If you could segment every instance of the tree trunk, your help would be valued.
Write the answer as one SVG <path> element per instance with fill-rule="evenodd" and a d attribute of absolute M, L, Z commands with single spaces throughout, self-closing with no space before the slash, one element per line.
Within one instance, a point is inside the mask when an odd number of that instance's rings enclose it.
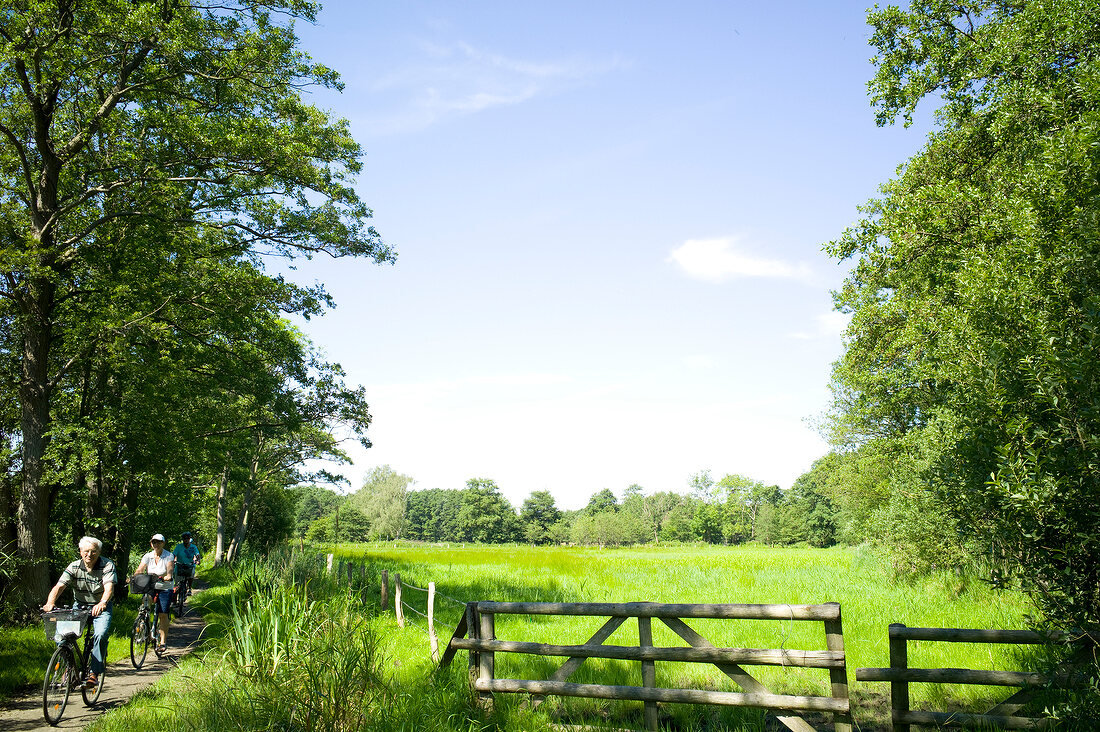
<path fill-rule="evenodd" d="M 225 464 L 217 495 L 216 536 L 216 545 L 214 559 L 215 567 L 223 562 L 225 545 L 226 511 L 227 489 L 229 474 L 229 454 L 227 451 Z"/>
<path fill-rule="evenodd" d="M 39 604 L 45 599 L 49 586 L 49 487 L 43 480 L 43 460 L 49 439 L 51 385 L 49 375 L 49 357 L 52 335 L 52 311 L 54 300 L 54 285 L 41 279 L 24 301 L 22 375 L 19 391 L 21 407 L 23 489 L 17 506 L 16 521 L 17 553 L 20 559 L 18 602 L 29 606 Z"/>
<path fill-rule="evenodd" d="M 227 561 L 232 562 L 237 558 L 246 535 L 251 515 L 251 504 L 257 488 L 260 446 L 260 438 L 258 433 L 254 433 L 253 438 L 254 450 L 249 469 L 249 475 L 246 485 L 246 489 L 242 504 L 241 514 L 235 534 L 227 552 Z"/>
<path fill-rule="evenodd" d="M 130 555 L 133 544 L 133 535 L 130 527 L 116 524 L 113 532 L 113 559 L 119 574 L 118 581 L 123 582 L 130 572 Z M 132 516 L 136 514 L 138 499 L 138 492 L 134 487 L 131 477 L 128 474 L 121 488 L 121 504 L 125 509 L 114 512 L 118 515 Z"/>

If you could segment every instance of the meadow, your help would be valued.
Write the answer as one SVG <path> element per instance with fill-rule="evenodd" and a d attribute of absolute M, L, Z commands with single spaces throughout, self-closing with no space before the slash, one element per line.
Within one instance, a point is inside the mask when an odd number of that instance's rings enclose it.
<path fill-rule="evenodd" d="M 93 725 L 95 732 L 129 732 L 153 727 L 196 730 L 303 729 L 320 732 L 362 732 L 433 729 L 443 732 L 521 732 L 550 729 L 556 722 L 612 729 L 641 728 L 641 703 L 552 698 L 535 711 L 525 707 L 523 695 L 500 695 L 491 714 L 480 710 L 468 683 L 465 651 L 444 670 L 429 655 L 424 588 L 433 581 L 437 586 L 436 627 L 443 647 L 461 618 L 464 602 L 482 600 L 510 601 L 841 604 L 854 720 L 863 732 L 887 729 L 887 684 L 862 684 L 854 679 L 856 667 L 888 665 L 887 625 L 894 621 L 913 626 L 1024 628 L 1030 606 L 1021 596 L 993 590 L 980 581 L 952 574 L 926 577 L 914 583 L 896 581 L 878 557 L 862 549 L 672 546 L 620 549 L 616 548 L 390 544 L 319 546 L 243 559 L 235 565 L 202 573 L 209 587 L 193 599 L 209 624 L 203 649 L 180 660 L 180 667 Z M 818 622 L 693 620 L 688 623 L 719 647 L 824 649 L 823 627 Z M 662 726 L 680 732 L 730 730 L 762 732 L 776 728 L 760 710 L 662 704 Z M 583 643 L 605 619 L 497 616 L 497 638 L 567 644 Z M 915 643 L 909 653 L 914 666 L 1022 669 L 1008 646 Z M 914 685 L 913 707 L 988 708 L 1012 692 L 1005 688 Z M 826 670 L 752 666 L 746 668 L 774 692 L 794 694 L 828 694 Z M 710 665 L 657 662 L 659 685 L 736 690 L 732 683 Z M 638 663 L 590 659 L 571 680 L 618 685 L 638 685 Z M 562 660 L 498 653 L 497 677 L 546 678 Z M 403 579 L 407 626 L 398 628 L 393 610 L 393 581 L 398 572 Z M 607 642 L 635 646 L 638 624 L 627 620 Z M 655 645 L 680 646 L 684 644 L 660 623 L 653 623 Z M 345 572 L 325 573 L 325 553 L 355 568 L 350 586 Z M 389 610 L 381 612 L 379 587 L 382 570 L 390 576 Z M 126 645 L 115 638 L 112 652 Z"/>
<path fill-rule="evenodd" d="M 433 581 L 441 598 L 436 603 L 437 632 L 443 646 L 462 615 L 461 602 L 479 600 L 574 602 L 759 603 L 802 604 L 841 603 L 852 708 L 876 718 L 884 716 L 888 685 L 856 682 L 855 668 L 889 666 L 887 625 L 899 622 L 910 626 L 1023 629 L 1032 606 L 1022 595 L 993 589 L 976 579 L 947 572 L 910 582 L 895 579 L 880 557 L 865 549 L 688 546 L 612 548 L 390 544 L 330 547 L 337 559 L 366 565 L 375 585 L 382 568 L 401 575 L 403 583 L 423 588 Z M 689 623 L 718 647 L 825 649 L 822 623 L 799 621 L 695 621 Z M 1023 661 L 1010 646 L 911 642 L 910 661 L 912 666 L 1019 670 Z M 605 618 L 555 618 L 498 615 L 497 638 L 567 644 L 583 643 L 602 623 Z M 950 704 L 973 710 L 991 706 L 1011 693 L 1010 689 L 913 685 L 913 708 Z M 421 660 L 427 655 L 426 593 L 406 589 L 408 627 L 390 638 L 387 656 Z M 778 694 L 829 694 L 827 670 L 752 666 L 750 672 Z M 737 690 L 714 666 L 658 662 L 658 683 Z M 637 663 L 589 660 L 571 681 L 637 685 Z M 501 654 L 497 658 L 497 677 L 545 678 L 557 663 L 536 657 Z M 609 716 L 607 703 L 572 699 L 554 702 L 571 713 Z M 637 644 L 637 625 L 628 621 L 606 643 Z M 654 623 L 655 645 L 680 646 L 685 644 L 661 623 Z M 464 675 L 465 653 L 456 664 Z"/>

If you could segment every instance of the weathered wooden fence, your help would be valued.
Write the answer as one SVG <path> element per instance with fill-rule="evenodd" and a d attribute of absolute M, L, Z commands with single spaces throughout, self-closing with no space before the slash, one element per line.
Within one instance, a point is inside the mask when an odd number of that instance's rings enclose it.
<path fill-rule="evenodd" d="M 445 650 L 441 663 L 447 666 L 458 650 L 468 650 L 472 684 L 488 704 L 497 692 L 529 692 L 537 701 L 547 695 L 642 701 L 646 730 L 657 730 L 658 703 L 708 704 L 764 708 L 779 712 L 779 718 L 791 731 L 810 732 L 815 729 L 799 712 L 831 712 L 835 729 L 849 732 L 851 724 L 840 605 L 666 604 L 645 602 L 629 603 L 564 603 L 478 602 L 467 604 L 467 612 Z M 683 621 L 687 618 L 823 621 L 826 650 L 717 648 Z M 500 614 L 610 617 L 583 645 L 566 645 L 498 640 L 495 634 L 495 617 Z M 774 694 L 746 671 L 741 665 L 771 665 L 828 669 L 832 696 L 799 696 Z M 745 691 L 735 692 L 657 687 L 655 663 L 661 661 L 712 663 Z M 640 686 L 618 686 L 572 683 L 568 680 L 587 658 L 633 660 L 641 663 Z M 495 656 L 499 652 L 567 658 L 549 680 L 496 679 Z M 638 619 L 638 646 L 616 646 L 603 644 L 627 618 Z M 689 645 L 685 647 L 654 647 L 651 622 L 656 617 Z"/>
<path fill-rule="evenodd" d="M 812 732 L 814 728 L 799 712 L 831 713 L 835 730 L 850 730 L 852 722 L 839 603 L 784 605 L 617 603 L 544 603 L 466 602 L 437 593 L 434 581 L 424 589 L 403 582 L 400 575 L 394 572 L 392 600 L 397 624 L 406 627 L 406 610 L 425 616 L 432 660 L 448 666 L 458 650 L 469 650 L 470 682 L 487 704 L 497 692 L 528 692 L 536 705 L 547 695 L 642 701 L 646 730 L 656 730 L 658 703 L 678 703 L 747 706 L 772 710 L 787 728 L 801 732 Z M 911 668 L 908 664 L 908 641 L 1020 644 L 1065 643 L 1080 639 L 1082 652 L 1097 645 L 1086 636 L 1061 632 L 1041 633 L 1019 630 L 911 628 L 899 623 L 889 625 L 890 668 L 857 668 L 856 680 L 867 682 L 889 682 L 893 732 L 909 732 L 911 725 L 1045 729 L 1050 720 L 1015 715 L 1043 688 L 1065 689 L 1087 684 L 1087 674 L 1062 673 L 1053 677 L 1034 672 L 990 670 Z M 687 618 L 804 620 L 824 622 L 826 650 L 717 648 L 683 621 Z M 499 614 L 606 616 L 610 619 L 582 645 L 564 645 L 500 640 L 495 637 L 495 616 Z M 909 687 L 911 683 L 945 683 L 1022 687 L 1015 694 L 983 714 L 910 710 Z M 832 696 L 798 696 L 774 694 L 741 667 L 757 665 L 772 665 L 829 669 Z M 657 661 L 712 663 L 743 689 L 743 693 L 656 687 Z M 641 686 L 616 686 L 570 683 L 569 679 L 587 658 L 638 661 L 641 665 Z M 568 659 L 546 680 L 495 679 L 495 653 L 528 654 Z M 436 600 L 440 596 L 466 609 L 440 660 L 435 624 Z M 358 571 L 364 603 L 376 590 L 366 586 L 365 565 L 341 560 L 336 567 L 331 553 L 327 559 L 328 572 L 346 576 L 350 587 Z M 653 647 L 652 621 L 656 617 L 689 644 L 685 647 Z M 637 618 L 639 642 L 637 646 L 616 646 L 603 643 L 629 618 Z M 384 612 L 390 608 L 390 575 L 381 569 L 380 606 Z M 425 613 L 404 600 L 406 590 L 427 593 Z"/>
<path fill-rule="evenodd" d="M 1016 715 L 1033 697 L 1040 687 L 1066 687 L 1075 684 L 1074 676 L 1049 677 L 1041 673 L 997 670 L 911 668 L 908 662 L 908 641 L 1016 644 L 1045 644 L 1070 640 L 1066 633 L 1045 634 L 1019 630 L 952 629 L 908 627 L 902 624 L 890 624 L 889 629 L 890 668 L 860 668 L 856 670 L 857 681 L 890 682 L 892 729 L 896 732 L 909 732 L 911 725 L 945 725 L 970 728 L 995 726 L 1005 729 L 1045 729 L 1051 720 Z M 909 683 L 943 683 L 1022 687 L 1019 691 L 984 714 L 953 712 L 915 711 L 910 709 Z"/>

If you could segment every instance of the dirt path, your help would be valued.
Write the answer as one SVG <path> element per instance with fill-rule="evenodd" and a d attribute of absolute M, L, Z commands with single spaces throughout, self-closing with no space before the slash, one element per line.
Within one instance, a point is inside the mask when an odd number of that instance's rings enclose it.
<path fill-rule="evenodd" d="M 189 605 L 183 617 L 173 621 L 170 631 L 168 652 L 159 660 L 151 649 L 141 670 L 134 669 L 128 657 L 108 665 L 102 695 L 94 707 L 85 706 L 79 690 L 72 693 L 62 719 L 56 727 L 50 727 L 43 717 L 41 692 L 12 701 L 0 709 L 0 730 L 7 732 L 28 732 L 32 730 L 82 730 L 108 711 L 123 705 L 137 692 L 151 685 L 165 673 L 175 667 L 179 658 L 197 648 L 205 624 L 199 614 L 192 612 Z M 128 642 L 117 637 L 112 639 L 111 644 Z M 195 594 L 202 590 L 196 581 Z"/>

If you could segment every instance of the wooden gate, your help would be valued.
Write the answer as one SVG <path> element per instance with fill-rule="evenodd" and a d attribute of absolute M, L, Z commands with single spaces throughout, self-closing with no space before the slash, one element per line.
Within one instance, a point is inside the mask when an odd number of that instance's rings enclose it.
<path fill-rule="evenodd" d="M 1053 642 L 1066 642 L 1077 637 L 1064 632 L 1044 634 L 1022 630 L 922 628 L 891 623 L 889 630 L 890 668 L 859 668 L 856 672 L 856 680 L 891 682 L 891 719 L 893 732 L 909 732 L 911 725 L 942 725 L 977 728 L 999 727 L 1005 729 L 1043 729 L 1051 726 L 1051 720 L 1015 715 L 1034 695 L 1038 687 L 1052 686 L 1065 688 L 1080 683 L 1082 679 L 1069 674 L 1054 678 L 1033 672 L 993 670 L 911 668 L 908 662 L 908 641 L 923 641 L 1012 644 L 1045 644 Z M 1023 688 L 984 714 L 953 712 L 915 711 L 910 709 L 909 684 L 918 682 L 1010 686 Z"/>
<path fill-rule="evenodd" d="M 723 604 L 475 602 L 467 604 L 466 613 L 445 650 L 440 665 L 448 665 L 458 650 L 469 650 L 471 683 L 487 703 L 497 692 L 528 692 L 537 700 L 546 695 L 641 701 L 644 705 L 645 730 L 657 730 L 659 702 L 756 707 L 773 710 L 788 728 L 797 732 L 813 732 L 814 728 L 799 712 L 831 712 L 835 731 L 850 732 L 851 724 L 840 605 Z M 718 648 L 689 626 L 684 619 L 718 619 L 823 621 L 826 650 Z M 495 635 L 495 616 L 501 614 L 576 616 L 604 616 L 609 618 L 593 636 L 579 646 L 499 640 Z M 828 669 L 832 696 L 799 696 L 774 694 L 742 667 L 748 665 L 769 665 Z M 657 687 L 655 662 L 712 663 L 740 687 L 742 692 Z M 640 686 L 618 686 L 572 683 L 567 681 L 588 658 L 640 661 Z M 550 678 L 537 680 L 495 678 L 495 653 L 515 653 L 567 658 Z M 625 647 L 603 644 L 629 617 L 638 619 L 638 644 Z M 651 621 L 656 617 L 687 643 L 686 647 L 654 647 Z"/>

